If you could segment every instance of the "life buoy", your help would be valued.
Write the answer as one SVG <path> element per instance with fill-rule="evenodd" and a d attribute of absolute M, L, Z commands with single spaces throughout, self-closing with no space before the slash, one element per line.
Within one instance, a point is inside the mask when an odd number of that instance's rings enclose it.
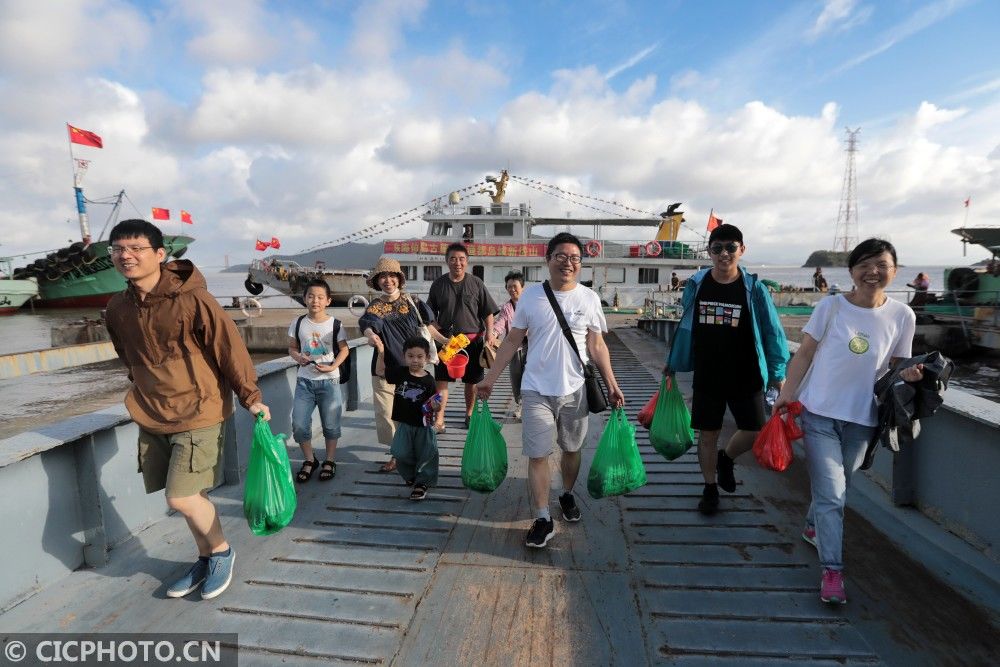
<path fill-rule="evenodd" d="M 646 255 L 651 257 L 655 257 L 659 256 L 662 251 L 662 247 L 658 242 L 654 240 L 649 242 L 645 244 L 645 249 Z"/>
<path fill-rule="evenodd" d="M 602 248 L 602 246 L 600 242 L 596 240 L 592 240 L 587 242 L 585 246 L 585 250 L 590 257 L 596 257 L 600 255 Z"/>
<path fill-rule="evenodd" d="M 362 295 L 355 294 L 348 299 L 347 304 L 348 309 L 351 314 L 357 317 L 361 317 L 369 304 L 368 300 Z M 358 305 L 360 303 L 360 312 L 357 311 Z"/>
<path fill-rule="evenodd" d="M 262 313 L 262 307 L 259 301 L 254 298 L 245 298 L 242 302 L 241 311 L 245 316 L 251 318 L 260 316 Z"/>

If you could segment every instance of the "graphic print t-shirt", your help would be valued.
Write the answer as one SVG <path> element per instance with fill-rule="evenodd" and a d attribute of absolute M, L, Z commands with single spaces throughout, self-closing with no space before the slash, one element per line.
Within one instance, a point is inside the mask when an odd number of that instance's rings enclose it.
<path fill-rule="evenodd" d="M 385 380 L 389 383 L 395 385 L 392 413 L 392 420 L 418 427 L 424 426 L 422 408 L 423 404 L 436 393 L 436 386 L 433 376 L 428 373 L 421 377 L 414 377 L 406 367 L 386 367 Z"/>
<path fill-rule="evenodd" d="M 715 281 L 710 272 L 705 275 L 697 295 L 693 337 L 694 347 L 694 388 L 723 388 L 728 395 L 739 396 L 749 395 L 762 389 L 762 380 L 755 347 L 744 281 L 740 278 L 726 285 Z"/>
<path fill-rule="evenodd" d="M 339 341 L 347 341 L 345 328 L 341 325 L 337 338 L 337 343 L 333 339 L 333 331 L 335 318 L 331 317 L 322 323 L 313 322 L 308 316 L 303 318 L 299 327 L 299 350 L 304 354 L 309 354 L 312 360 L 326 364 L 333 363 L 339 350 Z M 339 369 L 325 373 L 318 370 L 314 364 L 309 364 L 298 368 L 297 377 L 313 380 L 339 380 L 340 376 Z M 291 322 L 288 332 L 289 338 L 295 338 L 297 318 Z"/>

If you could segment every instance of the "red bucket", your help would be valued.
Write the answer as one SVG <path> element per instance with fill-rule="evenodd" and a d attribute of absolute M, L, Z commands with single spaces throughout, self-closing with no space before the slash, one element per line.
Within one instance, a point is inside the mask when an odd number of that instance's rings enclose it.
<path fill-rule="evenodd" d="M 469 354 L 463 349 L 457 353 L 445 364 L 449 375 L 452 379 L 457 380 L 463 377 L 469 361 Z"/>

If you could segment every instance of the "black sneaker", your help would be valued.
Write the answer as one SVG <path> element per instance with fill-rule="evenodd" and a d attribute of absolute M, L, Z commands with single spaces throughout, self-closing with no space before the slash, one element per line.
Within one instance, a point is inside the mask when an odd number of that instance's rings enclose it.
<path fill-rule="evenodd" d="M 559 497 L 559 500 L 564 520 L 568 522 L 578 522 L 581 517 L 581 512 L 575 501 L 575 498 L 572 493 L 565 493 Z"/>
<path fill-rule="evenodd" d="M 548 542 L 555 534 L 554 523 L 550 518 L 549 520 L 539 518 L 534 521 L 527 534 L 526 541 L 526 546 L 533 548 L 542 548 L 546 546 Z"/>
<path fill-rule="evenodd" d="M 734 460 L 727 455 L 724 450 L 719 450 L 717 457 L 717 478 L 718 486 L 727 492 L 732 493 L 736 491 L 736 482 L 734 474 Z"/>
<path fill-rule="evenodd" d="M 717 512 L 719 504 L 719 495 L 717 485 L 705 485 L 701 499 L 698 504 L 698 510 L 705 515 L 713 515 Z"/>

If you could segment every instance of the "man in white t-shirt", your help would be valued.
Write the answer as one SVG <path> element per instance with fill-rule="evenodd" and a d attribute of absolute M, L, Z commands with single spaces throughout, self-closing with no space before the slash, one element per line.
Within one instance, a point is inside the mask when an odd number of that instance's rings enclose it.
<path fill-rule="evenodd" d="M 602 335 L 607 327 L 599 297 L 590 289 L 578 283 L 583 255 L 581 242 L 573 234 L 559 233 L 549 241 L 545 257 L 549 273 L 549 284 L 574 338 L 580 357 L 572 348 L 562 329 L 543 286 L 537 284 L 527 287 L 521 295 L 510 331 L 496 354 L 496 361 L 477 389 L 480 398 L 488 398 L 497 379 L 528 334 L 530 341 L 521 387 L 523 453 L 529 458 L 528 479 L 535 519 L 527 535 L 526 546 L 543 548 L 555 533 L 549 507 L 550 479 L 549 458 L 554 438 L 562 451 L 561 464 L 563 491 L 559 498 L 564 520 L 578 522 L 581 515 L 572 491 L 579 472 L 582 446 L 586 437 L 589 414 L 584 387 L 583 363 L 590 359 L 596 364 L 608 387 L 610 404 L 614 407 L 623 406 L 624 398 L 611 367 L 610 356 Z"/>

